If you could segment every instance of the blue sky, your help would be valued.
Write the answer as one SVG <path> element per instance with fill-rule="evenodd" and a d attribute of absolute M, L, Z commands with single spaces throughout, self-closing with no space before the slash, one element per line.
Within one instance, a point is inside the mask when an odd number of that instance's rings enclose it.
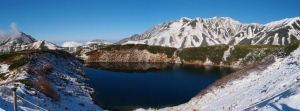
<path fill-rule="evenodd" d="M 222 17 L 230 17 L 243 23 L 259 23 L 264 24 L 271 21 L 300 16 L 299 8 L 300 0 L 0 0 L 0 29 L 10 33 L 10 24 L 14 22 L 17 23 L 18 29 L 30 35 L 39 40 L 47 40 L 59 44 L 68 41 L 75 41 L 80 42 L 89 41 L 95 39 L 104 39 L 108 41 L 115 42 L 124 38 L 129 37 L 134 34 L 139 34 L 156 25 L 169 21 L 173 21 L 182 17 L 197 18 L 195 17 L 207 18 L 211 18 L 215 16 Z"/>

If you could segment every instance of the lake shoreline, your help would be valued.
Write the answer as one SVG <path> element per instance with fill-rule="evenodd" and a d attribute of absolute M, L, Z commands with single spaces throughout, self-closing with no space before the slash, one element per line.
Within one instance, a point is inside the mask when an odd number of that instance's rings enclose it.
<path fill-rule="evenodd" d="M 209 66 L 189 64 L 160 63 L 122 63 L 119 62 L 115 63 L 97 63 L 96 65 L 107 69 L 101 69 L 94 67 L 89 67 L 86 63 L 83 69 L 86 73 L 86 77 L 90 79 L 88 82 L 89 86 L 95 89 L 95 93 L 91 95 L 95 103 L 105 109 L 116 110 L 120 109 L 121 110 L 132 110 L 136 108 L 157 108 L 168 107 L 185 103 L 200 92 L 201 90 L 206 88 L 206 87 L 222 77 L 230 74 L 233 70 L 232 68 L 215 66 Z M 123 70 L 116 70 L 116 68 L 120 68 Z M 193 85 L 195 84 L 202 84 L 200 85 Z M 108 68 L 113 68 L 111 70 Z M 131 69 L 132 71 L 128 70 Z"/>
<path fill-rule="evenodd" d="M 196 63 L 198 62 L 194 63 L 188 62 L 181 63 L 167 62 L 89 62 L 85 61 L 83 65 L 83 66 L 87 66 L 87 64 L 92 63 L 143 63 L 148 64 L 148 63 L 152 64 L 150 63 L 157 64 L 169 64 L 184 65 L 191 65 L 206 66 L 212 66 L 225 67 L 237 69 L 240 69 L 244 67 L 240 66 L 235 66 L 231 65 L 219 64 L 218 65 L 212 64 Z"/>

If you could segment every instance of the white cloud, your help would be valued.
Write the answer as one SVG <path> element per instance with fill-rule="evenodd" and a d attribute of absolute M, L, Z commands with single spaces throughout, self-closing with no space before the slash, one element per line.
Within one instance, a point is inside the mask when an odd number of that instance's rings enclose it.
<path fill-rule="evenodd" d="M 0 30 L 0 37 L 4 37 L 6 34 L 6 32 L 2 30 Z"/>
<path fill-rule="evenodd" d="M 17 23 L 13 22 L 10 24 L 11 30 L 14 34 L 15 33 L 19 32 L 18 28 L 17 27 Z"/>
<path fill-rule="evenodd" d="M 10 24 L 12 34 L 10 35 L 13 37 L 17 37 L 21 36 L 21 34 L 17 27 L 17 23 L 13 22 Z"/>
<path fill-rule="evenodd" d="M 70 42 L 66 42 L 62 44 L 62 47 L 75 47 L 82 46 L 84 44 L 73 41 L 68 41 Z"/>
<path fill-rule="evenodd" d="M 113 43 L 108 42 L 104 40 L 102 41 L 95 42 L 89 41 L 85 43 L 86 45 L 93 44 L 111 44 Z"/>
<path fill-rule="evenodd" d="M 6 31 L 0 29 L 0 37 L 3 37 L 7 35 L 8 34 L 10 34 L 11 37 L 17 37 L 21 36 L 21 34 L 17 26 L 17 23 L 13 22 L 10 24 L 11 31 L 10 32 L 6 32 Z"/>
<path fill-rule="evenodd" d="M 85 43 L 86 45 L 96 43 L 98 42 L 93 42 L 89 41 Z"/>

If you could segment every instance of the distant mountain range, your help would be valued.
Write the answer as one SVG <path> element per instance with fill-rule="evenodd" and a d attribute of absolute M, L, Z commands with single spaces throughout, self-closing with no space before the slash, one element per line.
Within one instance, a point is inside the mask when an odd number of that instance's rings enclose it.
<path fill-rule="evenodd" d="M 89 44 L 96 44 L 100 45 L 109 44 L 113 44 L 105 40 L 100 39 L 96 39 L 94 40 L 93 40 L 89 42 L 86 43 Z"/>
<path fill-rule="evenodd" d="M 20 33 L 9 34 L 3 37 L 0 37 L 0 53 L 7 52 L 12 52 L 24 50 L 43 49 L 48 49 L 52 50 L 59 49 L 65 49 L 62 47 L 74 47 L 74 48 L 82 45 L 82 44 L 74 42 L 75 41 L 67 42 L 66 42 L 65 46 L 61 47 L 55 44 L 48 41 L 44 40 L 37 41 L 36 39 L 31 36 L 26 34 L 23 32 L 18 32 Z M 113 44 L 104 40 L 96 39 L 86 43 L 86 45 L 93 44 L 101 45 L 106 44 Z"/>
<path fill-rule="evenodd" d="M 244 24 L 232 19 L 228 17 L 216 17 L 207 19 L 199 18 L 191 19 L 184 17 L 178 20 L 170 22 L 166 22 L 160 25 L 155 26 L 140 35 L 136 34 L 129 38 L 126 38 L 116 43 L 119 44 L 146 44 L 151 45 L 166 46 L 178 48 L 205 46 L 220 44 L 234 45 L 241 44 L 253 45 L 260 44 L 285 45 L 290 43 L 296 40 L 300 40 L 300 17 L 290 18 L 285 19 L 264 24 L 250 23 L 252 24 Z"/>

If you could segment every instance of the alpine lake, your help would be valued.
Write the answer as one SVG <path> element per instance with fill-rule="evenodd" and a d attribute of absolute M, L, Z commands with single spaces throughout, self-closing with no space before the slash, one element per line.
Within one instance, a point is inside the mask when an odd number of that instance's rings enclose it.
<path fill-rule="evenodd" d="M 89 81 L 87 82 L 89 86 L 95 89 L 95 93 L 91 95 L 95 103 L 100 106 L 104 109 L 111 110 L 119 110 L 123 111 L 132 110 L 139 108 L 161 108 L 174 106 L 182 104 L 188 102 L 192 98 L 196 96 L 201 90 L 206 88 L 217 80 L 238 70 L 227 67 L 195 65 L 172 64 L 164 63 L 87 63 L 83 68 Z"/>

